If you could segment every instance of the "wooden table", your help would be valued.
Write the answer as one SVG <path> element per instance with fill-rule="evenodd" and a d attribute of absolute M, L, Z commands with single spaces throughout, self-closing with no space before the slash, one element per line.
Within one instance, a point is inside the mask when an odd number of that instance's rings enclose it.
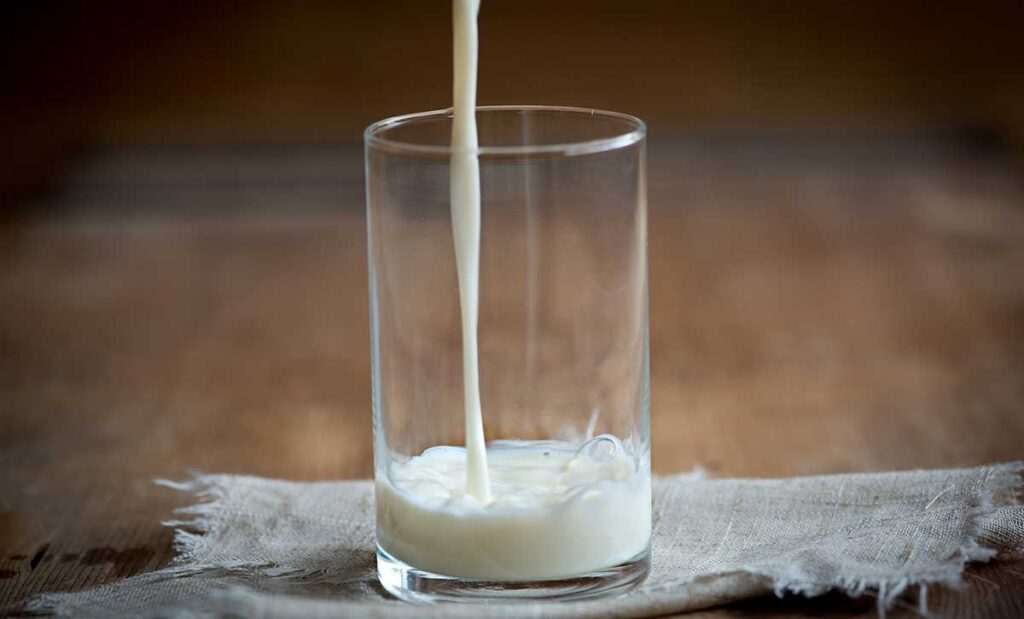
<path fill-rule="evenodd" d="M 244 473 L 304 480 L 367 477 L 371 471 L 367 291 L 360 149 L 347 147 L 109 150 L 84 160 L 41 209 L 8 221 L 0 229 L 0 607 L 38 592 L 78 589 L 156 568 L 172 559 L 171 532 L 159 522 L 188 498 L 150 483 L 156 477 L 181 478 L 191 470 Z M 1024 191 L 1021 174 L 1000 148 L 957 137 L 741 139 L 709 136 L 652 145 L 650 160 L 650 244 L 654 467 L 662 474 L 702 466 L 717 476 L 770 476 L 972 465 L 1024 457 Z M 931 606 L 951 616 L 1024 616 L 1024 562 L 971 568 L 965 593 L 931 593 Z M 703 615 L 872 615 L 873 602 L 833 595 L 817 600 L 763 598 Z"/>

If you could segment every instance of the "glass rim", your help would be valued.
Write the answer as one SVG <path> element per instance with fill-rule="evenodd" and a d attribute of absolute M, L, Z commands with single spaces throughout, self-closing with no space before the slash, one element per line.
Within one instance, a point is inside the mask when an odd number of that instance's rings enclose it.
<path fill-rule="evenodd" d="M 556 112 L 623 121 L 631 126 L 626 131 L 607 137 L 588 140 L 548 144 L 531 144 L 500 146 L 482 146 L 472 151 L 479 155 L 519 155 L 552 154 L 575 155 L 596 153 L 629 146 L 643 140 L 646 134 L 646 125 L 642 120 L 629 114 L 581 107 L 542 105 L 489 105 L 476 107 L 476 112 L 515 111 L 529 111 Z M 394 116 L 372 123 L 363 132 L 365 146 L 396 152 L 442 155 L 449 155 L 469 150 L 446 145 L 434 145 L 392 139 L 381 136 L 386 130 L 416 121 L 452 116 L 452 108 L 441 109 Z"/>

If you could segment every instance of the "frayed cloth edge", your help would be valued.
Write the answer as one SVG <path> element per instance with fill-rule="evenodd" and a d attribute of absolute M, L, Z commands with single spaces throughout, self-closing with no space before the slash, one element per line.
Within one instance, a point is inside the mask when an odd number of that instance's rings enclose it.
<path fill-rule="evenodd" d="M 841 578 L 829 583 L 816 583 L 796 581 L 780 582 L 779 574 L 770 574 L 755 570 L 740 570 L 731 573 L 745 573 L 768 580 L 776 596 L 791 593 L 812 597 L 834 589 L 851 596 L 876 595 L 879 616 L 883 617 L 909 588 L 917 587 L 919 591 L 917 610 L 920 615 L 927 615 L 927 588 L 932 585 L 955 587 L 963 586 L 963 569 L 971 562 L 986 562 L 996 557 L 997 551 L 982 545 L 979 540 L 984 532 L 984 520 L 1002 506 L 1020 504 L 1024 496 L 1024 461 L 996 465 L 988 488 L 967 518 L 960 544 L 960 569 L 954 577 L 923 574 L 916 578 L 880 579 Z M 200 502 L 175 509 L 174 513 L 186 517 L 161 522 L 166 526 L 174 527 L 174 546 L 177 556 L 169 566 L 151 574 L 159 579 L 174 578 L 207 572 L 261 569 L 270 577 L 300 579 L 323 577 L 318 570 L 288 567 L 249 561 L 242 561 L 204 565 L 200 558 L 204 542 L 214 539 L 220 531 L 220 521 L 216 516 L 227 496 L 227 487 L 222 480 L 235 476 L 194 473 L 191 479 L 180 481 L 161 479 L 153 480 L 158 485 L 194 495 Z M 22 609 L 31 613 L 45 613 L 61 617 L 74 615 L 70 609 L 62 607 L 59 598 L 64 594 L 41 594 L 23 603 Z M 703 574 L 697 578 L 665 584 L 644 594 L 650 595 L 664 589 L 726 574 Z M 693 472 L 667 476 L 690 481 L 707 479 L 706 471 L 697 468 Z M 997 505 L 997 499 L 1004 494 L 1006 500 Z"/>

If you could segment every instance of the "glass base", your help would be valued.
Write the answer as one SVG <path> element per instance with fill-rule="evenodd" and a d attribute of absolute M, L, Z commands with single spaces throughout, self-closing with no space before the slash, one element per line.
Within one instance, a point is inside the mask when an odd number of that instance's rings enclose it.
<path fill-rule="evenodd" d="M 378 546 L 377 551 L 378 580 L 387 591 L 402 600 L 415 603 L 458 602 L 481 603 L 489 601 L 507 603 L 547 600 L 575 600 L 624 593 L 641 582 L 647 575 L 649 568 L 649 550 L 622 564 L 579 576 L 561 579 L 530 581 L 490 581 L 440 575 L 414 568 L 395 558 Z"/>

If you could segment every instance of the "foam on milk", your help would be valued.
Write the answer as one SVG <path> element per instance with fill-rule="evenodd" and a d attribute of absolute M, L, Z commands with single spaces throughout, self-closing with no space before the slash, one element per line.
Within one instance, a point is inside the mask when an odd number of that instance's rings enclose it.
<path fill-rule="evenodd" d="M 625 563 L 647 551 L 651 530 L 651 486 L 645 458 L 636 458 L 616 437 L 605 435 L 578 444 L 559 441 L 493 441 L 488 450 L 493 499 L 485 505 L 465 491 L 466 452 L 458 447 L 435 447 L 403 463 L 392 463 L 390 480 L 381 475 L 376 482 L 378 541 L 390 555 L 416 568 L 442 574 L 489 580 L 528 580 L 570 577 Z"/>

